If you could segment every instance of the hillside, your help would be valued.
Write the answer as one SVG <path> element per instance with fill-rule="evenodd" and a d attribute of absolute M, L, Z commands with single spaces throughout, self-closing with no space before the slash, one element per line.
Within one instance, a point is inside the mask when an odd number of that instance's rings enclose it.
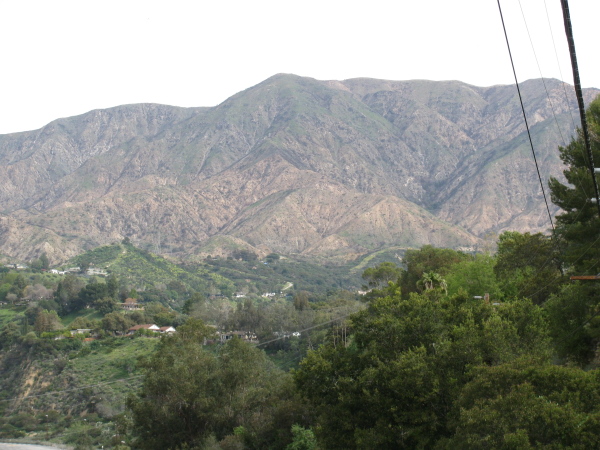
<path fill-rule="evenodd" d="M 37 131 L 0 135 L 0 254 L 25 261 L 45 251 L 56 264 L 84 251 L 128 237 L 135 244 L 168 256 L 197 261 L 209 255 L 227 256 L 235 249 L 248 249 L 262 256 L 272 252 L 310 258 L 348 260 L 389 246 L 416 247 L 426 244 L 449 247 L 476 246 L 484 235 L 510 229 L 537 231 L 546 229 L 548 224 L 514 86 L 475 87 L 459 82 L 361 80 L 323 81 L 289 75 L 277 75 L 211 108 L 180 108 L 149 104 L 121 106 L 55 121 Z M 565 100 L 561 82 L 545 79 L 550 101 L 541 80 L 530 80 L 521 85 L 543 178 L 562 175 L 557 147 L 573 133 L 570 111 L 576 111 L 575 99 Z M 589 102 L 600 90 L 585 90 Z"/>
<path fill-rule="evenodd" d="M 37 341 L 18 348 L 4 349 L 0 363 L 2 394 L 0 398 L 0 439 L 17 438 L 27 435 L 35 441 L 43 440 L 81 447 L 81 443 L 91 439 L 106 445 L 118 430 L 113 423 L 125 409 L 125 399 L 139 387 L 144 372 L 136 365 L 139 357 L 151 355 L 158 343 L 157 339 L 112 339 L 84 343 L 77 339 L 69 339 L 58 342 Z"/>
<path fill-rule="evenodd" d="M 187 297 L 193 292 L 200 292 L 205 295 L 218 294 L 231 298 L 237 291 L 258 296 L 266 292 L 279 292 L 287 288 L 287 292 L 310 291 L 316 299 L 339 289 L 355 291 L 365 282 L 360 278 L 365 265 L 373 259 L 379 261 L 381 256 L 362 261 L 357 265 L 319 265 L 306 261 L 300 261 L 288 258 L 281 258 L 275 254 L 262 261 L 256 260 L 256 254 L 247 251 L 248 259 L 220 258 L 212 258 L 196 262 L 177 263 L 131 245 L 122 243 L 99 247 L 69 260 L 66 266 L 88 266 L 106 270 L 140 292 L 145 299 L 163 300 L 168 297 L 170 307 L 180 308 Z M 384 262 L 397 259 L 389 252 L 381 252 Z M 399 248 L 396 252 L 403 253 Z"/>

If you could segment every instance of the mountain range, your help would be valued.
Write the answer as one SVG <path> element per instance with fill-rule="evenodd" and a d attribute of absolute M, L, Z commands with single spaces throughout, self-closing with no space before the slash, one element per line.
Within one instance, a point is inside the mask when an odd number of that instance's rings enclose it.
<path fill-rule="evenodd" d="M 271 252 L 320 259 L 349 259 L 387 247 L 418 247 L 425 244 L 457 248 L 478 246 L 485 236 L 507 230 L 546 231 L 549 223 L 515 86 L 478 87 L 455 81 L 391 81 L 361 78 L 342 81 L 323 81 L 281 73 L 235 95 L 215 107 L 184 108 L 153 104 L 124 105 L 53 121 L 39 130 L 0 135 L 0 251 L 5 259 L 27 260 L 46 252 L 53 263 L 62 262 L 84 250 L 126 239 L 164 255 L 193 260 L 213 255 L 228 256 L 234 249 L 249 249 L 263 255 Z M 542 179 L 563 176 L 558 147 L 569 142 L 579 117 L 572 87 L 553 79 L 524 81 L 520 86 Z M 584 89 L 586 104 L 600 93 L 598 89 Z"/>

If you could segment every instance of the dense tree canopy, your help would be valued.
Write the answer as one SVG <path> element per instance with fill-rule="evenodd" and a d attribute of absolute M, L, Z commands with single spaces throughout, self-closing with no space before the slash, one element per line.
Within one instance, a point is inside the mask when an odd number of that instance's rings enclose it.
<path fill-rule="evenodd" d="M 479 367 L 475 372 L 474 378 L 463 388 L 455 407 L 455 418 L 450 422 L 456 433 L 440 447 L 449 449 L 512 448 L 562 448 L 585 449 L 598 448 L 598 437 L 600 433 L 600 373 L 596 371 L 586 372 L 578 369 L 537 363 L 533 361 L 520 361 L 493 367 Z"/>
<path fill-rule="evenodd" d="M 470 368 L 480 365 L 493 366 L 514 360 L 525 355 L 534 355 L 545 360 L 549 355 L 547 328 L 541 309 L 527 300 L 494 305 L 460 295 L 449 297 L 439 290 L 430 290 L 422 294 L 411 294 L 407 300 L 402 299 L 397 286 L 388 287 L 389 296 L 372 300 L 369 308 L 351 317 L 353 339 L 349 347 L 333 341 L 308 355 L 294 375 L 299 388 L 318 413 L 317 435 L 327 448 L 428 448 L 438 440 L 450 434 L 447 421 L 450 410 L 462 387 L 470 378 Z"/>
<path fill-rule="evenodd" d="M 448 269 L 453 265 L 459 262 L 468 260 L 469 256 L 461 252 L 450 249 L 437 248 L 430 245 L 426 245 L 418 250 L 407 250 L 403 259 L 407 270 L 402 273 L 401 284 L 402 292 L 406 299 L 409 293 L 418 291 L 417 282 L 422 279 L 424 273 L 436 273 L 443 277 L 447 274 Z"/>
<path fill-rule="evenodd" d="M 200 446 L 209 439 L 235 441 L 246 448 L 281 448 L 292 440 L 291 426 L 297 423 L 304 423 L 307 419 L 306 412 L 299 402 L 291 385 L 291 379 L 275 368 L 262 351 L 251 346 L 236 338 L 229 341 L 215 354 L 205 349 L 203 345 L 204 339 L 211 337 L 215 331 L 196 319 L 190 319 L 186 324 L 180 327 L 176 335 L 163 340 L 159 349 L 145 364 L 147 369 L 144 385 L 139 395 L 129 399 L 129 406 L 133 411 L 135 428 L 138 436 L 136 447 L 150 449 Z"/>
<path fill-rule="evenodd" d="M 562 279 L 561 262 L 561 256 L 557 242 L 542 233 L 531 234 L 508 231 L 501 234 L 498 240 L 498 248 L 494 270 L 507 295 L 517 297 L 527 297 L 532 299 L 535 303 L 540 304 L 547 300 L 552 293 L 556 292 Z"/>
<path fill-rule="evenodd" d="M 458 263 L 449 268 L 446 276 L 446 280 L 449 294 L 456 294 L 460 292 L 465 292 L 471 297 L 482 297 L 488 294 L 493 301 L 498 301 L 503 299 L 505 295 L 498 282 L 494 270 L 496 262 L 494 258 L 489 255 L 477 255 Z"/>
<path fill-rule="evenodd" d="M 393 263 L 389 262 L 384 262 L 375 267 L 369 268 L 364 271 L 362 277 L 366 281 L 369 288 L 375 288 L 379 289 L 387 286 L 389 282 L 397 282 L 402 275 L 404 271 Z"/>

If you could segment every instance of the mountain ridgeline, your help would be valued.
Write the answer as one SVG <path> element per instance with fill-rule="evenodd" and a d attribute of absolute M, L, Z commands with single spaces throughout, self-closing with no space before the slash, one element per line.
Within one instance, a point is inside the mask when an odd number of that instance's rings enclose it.
<path fill-rule="evenodd" d="M 38 130 L 0 136 L 0 255 L 25 260 L 46 252 L 53 262 L 61 262 L 85 250 L 127 238 L 154 251 L 194 260 L 209 255 L 226 255 L 237 248 L 248 248 L 260 254 L 273 252 L 319 258 L 348 259 L 389 246 L 416 247 L 426 244 L 448 247 L 476 246 L 484 235 L 510 229 L 522 231 L 545 231 L 549 224 L 514 85 L 480 88 L 455 81 L 391 81 L 368 79 L 325 82 L 281 73 L 210 108 L 183 108 L 152 104 L 125 105 L 54 121 Z M 570 139 L 577 110 L 574 95 L 566 100 L 563 84 L 556 80 L 541 80 L 529 80 L 521 85 L 542 178 L 563 177 L 558 148 Z M 583 91 L 587 103 L 600 91 L 590 88 Z"/>

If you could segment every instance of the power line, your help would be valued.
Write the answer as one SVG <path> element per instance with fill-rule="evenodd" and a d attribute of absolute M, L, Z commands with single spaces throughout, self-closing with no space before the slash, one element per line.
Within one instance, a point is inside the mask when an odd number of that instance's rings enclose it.
<path fill-rule="evenodd" d="M 511 63 L 513 73 L 520 103 L 531 148 L 538 176 L 539 181 L 551 226 L 554 232 L 554 225 L 552 217 L 546 195 L 534 148 L 530 131 L 526 115 L 521 93 L 517 77 L 509 42 L 504 20 L 500 3 L 500 0 L 497 0 L 499 10 L 507 46 Z"/>
<path fill-rule="evenodd" d="M 575 120 L 567 92 L 566 84 L 564 81 L 565 78 L 562 72 L 562 69 L 556 48 L 556 42 L 554 39 L 554 33 L 552 30 L 552 24 L 550 21 L 550 16 L 548 12 L 548 6 L 544 0 L 544 8 L 546 12 L 546 20 L 548 23 L 548 29 L 550 32 L 550 36 L 552 40 L 552 47 L 554 50 L 554 56 L 560 77 L 560 81 L 565 99 L 565 103 L 569 112 L 569 116 L 571 119 L 572 128 L 575 132 L 577 129 L 577 125 L 575 125 Z M 575 181 L 587 199 L 590 198 L 583 185 L 582 180 L 575 176 Z M 577 214 L 570 224 L 576 223 L 584 208 L 579 207 Z M 585 152 L 581 149 L 581 154 L 583 157 L 584 162 L 586 160 Z M 561 138 L 565 147 L 567 147 L 567 145 L 561 133 Z"/>
<path fill-rule="evenodd" d="M 537 172 L 539 181 L 543 195 L 553 232 L 551 238 L 552 246 L 560 251 L 557 239 L 556 238 L 554 226 L 548 203 L 535 152 L 521 95 L 511 51 L 501 8 L 499 0 L 498 5 L 510 58 L 513 72 L 523 115 Z M 519 4 L 523 20 L 526 28 L 530 43 L 538 69 L 551 109 L 559 134 L 564 145 L 566 145 L 562 132 L 560 128 L 548 90 L 537 56 L 533 42 L 520 0 Z M 546 260 L 541 267 L 537 268 L 536 275 L 542 271 L 553 258 L 551 254 Z M 538 256 L 539 250 L 529 256 L 529 262 Z"/>
<path fill-rule="evenodd" d="M 295 331 L 300 333 L 314 329 L 343 319 L 358 311 L 354 311 L 344 315 L 316 325 L 306 328 L 302 330 Z M 271 340 L 260 343 L 255 345 L 257 347 L 281 340 L 287 338 L 282 336 L 282 337 L 275 338 Z"/>
<path fill-rule="evenodd" d="M 537 55 L 529 29 L 522 6 L 521 1 L 519 0 L 519 5 L 521 13 L 525 26 L 529 39 L 530 43 L 538 69 L 550 106 L 553 116 L 555 122 L 561 138 L 562 142 L 566 147 L 566 142 L 564 138 L 558 122 L 552 101 L 549 94 L 545 79 L 543 76 L 542 72 Z"/>
<path fill-rule="evenodd" d="M 551 109 L 552 113 L 564 147 L 568 146 L 567 144 L 557 119 L 553 104 L 549 95 L 547 87 L 537 56 L 529 29 L 522 6 L 521 1 L 519 0 L 520 9 L 530 42 L 534 56 L 545 90 Z M 549 26 L 556 58 L 562 80 L 562 73 L 558 59 L 551 26 L 549 20 L 547 8 L 546 9 L 546 14 Z M 565 83 L 561 81 L 565 95 L 565 99 L 567 106 L 570 115 L 574 131 L 576 128 L 575 123 L 571 112 L 565 87 L 564 88 Z M 580 180 L 576 177 L 575 181 L 586 197 L 589 198 L 587 193 Z M 546 6 L 545 0 L 544 1 L 544 5 Z M 584 159 L 585 161 L 585 154 Z"/>
<path fill-rule="evenodd" d="M 556 47 L 554 36 L 548 11 L 546 0 L 544 0 L 545 11 L 553 46 L 555 57 L 559 71 L 560 76 L 566 103 L 568 109 L 574 131 L 577 128 L 575 124 L 574 118 L 572 112 L 569 102 L 564 80 L 564 77 L 562 73 L 562 70 Z"/>
<path fill-rule="evenodd" d="M 587 123 L 580 80 L 571 21 L 570 16 L 568 2 L 567 0 L 561 0 L 565 31 L 568 42 L 574 81 L 574 86 L 580 113 L 584 141 L 588 156 L 589 167 L 594 187 L 598 212 L 600 217 L 600 193 L 595 174 L 593 158 L 589 139 Z"/>

